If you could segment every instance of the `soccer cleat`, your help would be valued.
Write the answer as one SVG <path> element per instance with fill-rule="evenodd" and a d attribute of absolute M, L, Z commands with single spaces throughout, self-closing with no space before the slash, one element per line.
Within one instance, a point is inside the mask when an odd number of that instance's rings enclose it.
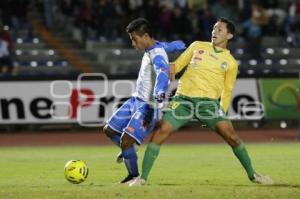
<path fill-rule="evenodd" d="M 135 178 L 129 185 L 131 187 L 138 186 L 142 186 L 146 185 L 146 180 L 142 178 L 139 176 Z"/>
<path fill-rule="evenodd" d="M 121 184 L 128 184 L 128 185 L 134 181 L 137 177 L 132 176 L 134 175 L 128 174 L 128 176 L 123 179 L 120 183 Z"/>
<path fill-rule="evenodd" d="M 254 179 L 252 180 L 251 181 L 255 183 L 261 184 L 268 185 L 274 184 L 274 182 L 271 177 L 262 175 L 260 174 L 255 173 L 254 175 Z"/>

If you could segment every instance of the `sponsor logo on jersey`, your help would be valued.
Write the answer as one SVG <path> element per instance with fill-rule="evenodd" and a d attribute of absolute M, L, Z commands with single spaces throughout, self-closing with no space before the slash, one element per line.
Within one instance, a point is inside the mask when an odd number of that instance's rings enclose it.
<path fill-rule="evenodd" d="M 200 61 L 202 61 L 202 58 L 198 57 L 196 57 L 193 59 Z"/>
<path fill-rule="evenodd" d="M 133 127 L 129 126 L 128 125 L 127 130 L 129 133 L 133 133 L 135 130 Z"/>
<path fill-rule="evenodd" d="M 209 56 L 215 59 L 216 60 L 218 60 L 218 57 L 215 55 L 210 53 Z"/>
<path fill-rule="evenodd" d="M 226 70 L 227 66 L 227 62 L 223 62 L 221 65 L 221 68 L 224 70 Z"/>

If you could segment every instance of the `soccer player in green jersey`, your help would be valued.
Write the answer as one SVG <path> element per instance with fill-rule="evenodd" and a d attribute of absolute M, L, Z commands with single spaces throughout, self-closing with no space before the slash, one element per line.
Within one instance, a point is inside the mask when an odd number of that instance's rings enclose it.
<path fill-rule="evenodd" d="M 231 99 L 232 92 L 235 84 L 238 68 L 238 64 L 227 48 L 228 41 L 233 38 L 235 30 L 234 24 L 230 21 L 224 18 L 220 18 L 213 27 L 211 42 L 207 42 L 195 41 L 185 50 L 173 64 L 176 73 L 181 72 L 186 66 L 186 70 L 179 80 L 177 91 L 169 105 L 169 111 L 166 111 L 157 127 L 145 152 L 142 168 L 142 175 L 134 180 L 129 186 L 136 186 L 145 185 L 152 166 L 159 153 L 161 145 L 172 132 L 187 124 L 191 119 L 195 119 L 205 124 L 220 135 L 231 147 L 234 153 L 246 171 L 249 179 L 253 182 L 261 184 L 273 184 L 273 180 L 269 177 L 258 174 L 253 168 L 246 147 L 235 131 L 230 120 L 227 119 L 226 115 Z"/>

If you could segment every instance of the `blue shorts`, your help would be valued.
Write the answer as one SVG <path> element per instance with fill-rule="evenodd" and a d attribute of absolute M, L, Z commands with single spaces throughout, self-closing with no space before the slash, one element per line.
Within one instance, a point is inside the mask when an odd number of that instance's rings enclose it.
<path fill-rule="evenodd" d="M 135 139 L 138 144 L 142 144 L 144 140 L 153 130 L 156 124 L 159 120 L 159 109 L 153 107 L 144 101 L 136 97 L 132 97 L 126 101 L 111 117 L 107 122 L 108 126 L 116 132 L 121 134 L 125 133 Z"/>

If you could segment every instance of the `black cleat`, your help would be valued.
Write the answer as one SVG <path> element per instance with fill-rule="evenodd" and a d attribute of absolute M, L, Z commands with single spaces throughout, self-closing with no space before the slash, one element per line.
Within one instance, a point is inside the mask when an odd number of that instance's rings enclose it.
<path fill-rule="evenodd" d="M 120 183 L 123 184 L 129 184 L 134 181 L 134 179 L 138 176 L 134 176 L 130 174 L 128 174 L 128 176 L 123 179 Z"/>

